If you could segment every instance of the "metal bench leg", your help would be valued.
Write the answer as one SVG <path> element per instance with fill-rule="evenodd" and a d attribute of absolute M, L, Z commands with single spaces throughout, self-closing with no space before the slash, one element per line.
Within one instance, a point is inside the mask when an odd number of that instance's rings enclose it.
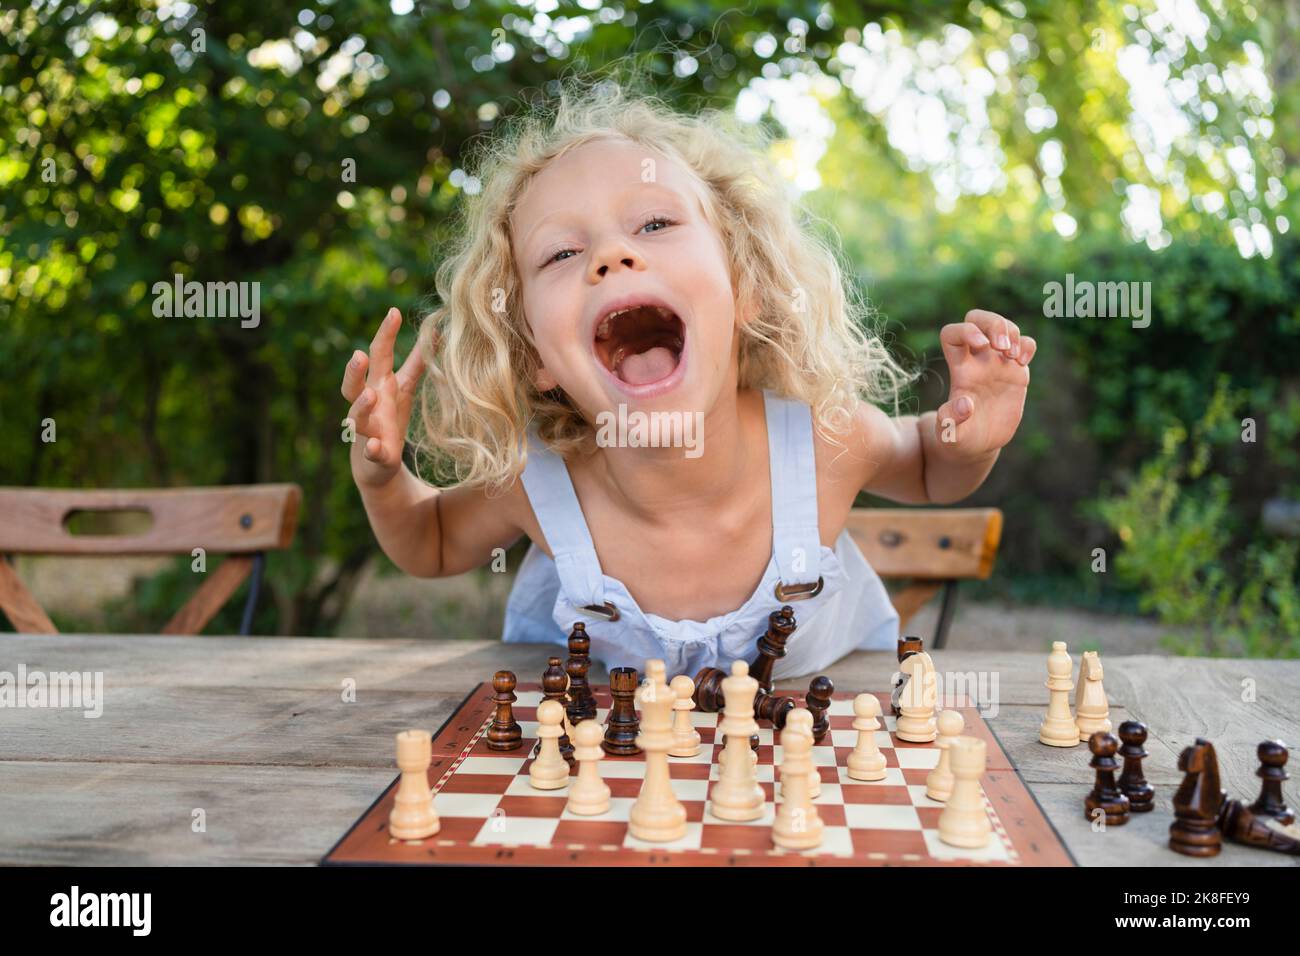
<path fill-rule="evenodd" d="M 946 580 L 944 585 L 939 616 L 932 646 L 936 649 L 943 647 L 955 612 L 958 581 L 954 580 Z"/>
<path fill-rule="evenodd" d="M 243 636 L 249 636 L 254 613 L 258 600 L 265 563 L 265 552 L 257 552 L 254 556 L 254 562 L 250 580 L 249 592 L 244 609 L 239 634 Z"/>

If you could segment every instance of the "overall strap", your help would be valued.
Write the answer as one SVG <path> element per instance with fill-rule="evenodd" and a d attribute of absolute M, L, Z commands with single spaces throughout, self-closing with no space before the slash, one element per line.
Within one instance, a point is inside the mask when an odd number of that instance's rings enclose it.
<path fill-rule="evenodd" d="M 605 600 L 603 576 L 589 530 L 564 460 L 544 444 L 531 428 L 528 435 L 529 454 L 522 478 L 530 503 L 552 553 L 562 590 L 567 600 L 577 608 L 603 604 Z"/>
<path fill-rule="evenodd" d="M 772 501 L 773 539 L 773 556 L 780 574 L 780 582 L 784 589 L 803 584 L 807 590 L 816 585 L 820 576 L 821 543 L 819 528 L 814 446 L 811 411 L 805 404 L 776 396 L 768 390 L 764 392 L 769 448 Z"/>

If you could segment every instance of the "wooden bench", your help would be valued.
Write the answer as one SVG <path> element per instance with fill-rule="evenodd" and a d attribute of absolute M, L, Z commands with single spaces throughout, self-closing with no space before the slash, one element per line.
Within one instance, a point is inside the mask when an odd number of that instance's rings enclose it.
<path fill-rule="evenodd" d="M 987 579 L 992 570 L 1001 536 L 1002 514 L 999 509 L 857 509 L 852 509 L 846 526 L 866 558 L 879 575 L 886 580 L 905 580 L 909 583 L 890 594 L 903 628 L 922 606 L 942 589 L 942 601 L 937 625 L 930 647 L 939 648 L 944 644 L 955 609 L 957 584 L 960 579 Z"/>
<path fill-rule="evenodd" d="M 291 484 L 262 485 L 183 489 L 81 490 L 0 488 L 0 607 L 17 632 L 58 633 L 52 621 L 8 560 L 9 555 L 192 555 L 198 547 L 206 554 L 229 556 L 207 574 L 198 589 L 161 631 L 170 634 L 198 634 L 251 573 L 252 579 L 239 633 L 249 633 L 263 574 L 266 551 L 285 549 L 293 542 L 302 490 Z M 148 527 L 138 533 L 72 533 L 68 524 L 86 519 L 148 519 Z"/>

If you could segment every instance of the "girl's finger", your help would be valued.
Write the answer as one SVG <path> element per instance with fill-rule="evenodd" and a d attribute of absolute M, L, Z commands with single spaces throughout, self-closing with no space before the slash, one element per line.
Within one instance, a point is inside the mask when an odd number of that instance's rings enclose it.
<path fill-rule="evenodd" d="M 965 321 L 978 327 L 991 342 L 992 347 L 1000 351 L 1007 351 L 1011 346 L 1010 323 L 1001 315 L 983 310 L 970 310 L 965 317 Z"/>
<path fill-rule="evenodd" d="M 972 353 L 978 353 L 990 347 L 990 342 L 983 332 L 973 324 L 961 323 L 952 323 L 941 328 L 940 339 L 946 356 L 952 361 L 958 359 L 964 351 L 968 350 Z"/>
<path fill-rule="evenodd" d="M 1021 336 L 1019 342 L 1020 347 L 1017 361 L 1023 366 L 1027 366 L 1036 353 L 1037 344 L 1035 339 L 1029 336 Z"/>
<path fill-rule="evenodd" d="M 391 308 L 380 325 L 372 342 L 370 352 L 371 376 L 368 380 L 372 386 L 376 384 L 374 376 L 383 376 L 392 372 L 394 360 L 394 349 L 397 333 L 401 323 L 400 312 L 395 308 Z"/>
<path fill-rule="evenodd" d="M 360 350 L 355 350 L 346 367 L 341 388 L 341 392 L 344 398 L 351 403 L 356 401 L 365 385 L 365 378 L 368 365 L 368 356 Z"/>
<path fill-rule="evenodd" d="M 387 464 L 382 442 L 380 439 L 372 437 L 367 440 L 363 450 L 363 454 L 366 459 L 377 464 L 383 465 Z"/>

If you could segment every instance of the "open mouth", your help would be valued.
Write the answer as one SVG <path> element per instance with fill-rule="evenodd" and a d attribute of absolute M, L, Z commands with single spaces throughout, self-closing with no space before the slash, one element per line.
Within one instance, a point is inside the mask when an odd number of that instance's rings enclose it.
<path fill-rule="evenodd" d="M 685 328 L 679 317 L 667 308 L 651 305 L 642 305 L 616 311 L 605 317 L 597 326 L 594 345 L 596 355 L 613 376 L 630 385 L 639 386 L 657 382 L 670 376 L 679 365 L 683 348 Z"/>

